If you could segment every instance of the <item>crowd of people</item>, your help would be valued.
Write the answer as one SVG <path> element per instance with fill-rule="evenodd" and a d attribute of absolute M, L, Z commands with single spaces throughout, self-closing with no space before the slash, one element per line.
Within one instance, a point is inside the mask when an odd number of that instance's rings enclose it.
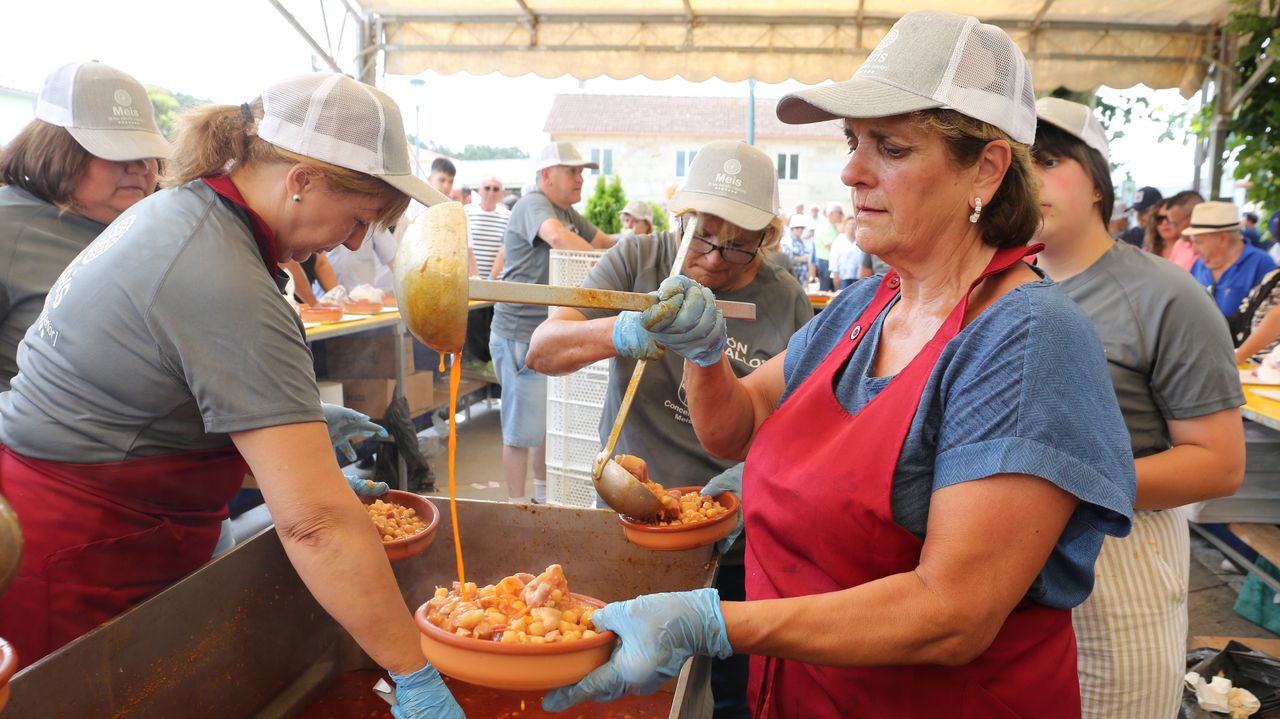
<path fill-rule="evenodd" d="M 852 201 L 780 207 L 776 167 L 762 150 L 735 139 L 704 144 L 666 207 L 675 229 L 655 232 L 652 202 L 627 203 L 615 237 L 578 212 L 587 161 L 570 142 L 551 142 L 533 159 L 533 183 L 514 198 L 497 176 L 455 189 L 456 166 L 439 157 L 423 181 L 412 172 L 399 108 L 382 92 L 341 75 L 318 73 L 279 81 L 245 104 L 199 107 L 184 114 L 172 145 L 159 132 L 141 84 L 102 63 L 72 63 L 48 77 L 31 124 L 0 153 L 0 488 L 21 519 L 28 547 L 15 586 L 0 599 L 0 632 L 29 664 L 192 571 L 214 553 L 228 501 L 248 469 L 256 477 L 290 559 L 314 596 L 397 683 L 396 717 L 462 717 L 462 711 L 420 650 L 416 629 L 375 535 L 351 493 L 380 490 L 345 480 L 332 449 L 376 429 L 365 416 L 322 404 L 297 306 L 362 284 L 389 291 L 396 247 L 418 213 L 451 199 L 465 205 L 472 276 L 547 284 L 552 249 L 601 252 L 584 286 L 655 294 L 657 303 L 643 313 L 501 304 L 468 316 L 467 354 L 492 365 L 501 389 L 502 462 L 511 502 L 545 501 L 547 377 L 611 361 L 600 437 L 607 435 L 637 362 L 652 363 L 616 447 L 646 459 L 657 482 L 741 496 L 740 531 L 723 540 L 715 587 L 615 601 L 594 616 L 621 639 L 608 663 L 543 700 L 549 711 L 654 689 L 694 654 L 712 656 L 716 716 L 1170 717 L 1179 711 L 1187 630 L 1189 536 L 1181 505 L 1234 493 L 1244 477 L 1239 361 L 1264 359 L 1280 342 L 1280 278 L 1271 237 L 1233 203 L 1144 186 L 1126 205 L 1112 187 L 1107 137 L 1089 106 L 1034 95 L 1029 66 L 1004 30 L 964 15 L 920 10 L 903 16 L 851 80 L 787 95 L 775 110 L 783 123 L 840 122 L 851 154 L 840 174 Z M 754 303 L 755 321 L 725 320 L 716 299 Z M 815 317 L 811 292 L 833 295 Z"/>

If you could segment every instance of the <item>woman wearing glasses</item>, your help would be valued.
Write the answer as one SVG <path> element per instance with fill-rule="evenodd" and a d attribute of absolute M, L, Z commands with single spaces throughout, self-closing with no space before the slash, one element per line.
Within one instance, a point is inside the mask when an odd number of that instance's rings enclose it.
<path fill-rule="evenodd" d="M 1169 201 L 1162 201 L 1156 208 L 1150 224 L 1147 229 L 1143 249 L 1166 259 L 1188 270 L 1195 261 L 1196 256 L 1189 240 L 1181 236 L 1181 228 L 1172 219 L 1169 214 Z"/>
<path fill-rule="evenodd" d="M 691 165 L 684 186 L 667 204 L 679 213 L 680 225 L 698 224 L 682 273 L 713 291 L 719 299 L 755 303 L 758 315 L 754 321 L 727 320 L 729 341 L 725 353 L 734 372 L 742 377 L 785 349 L 788 338 L 814 315 L 801 286 L 785 271 L 764 259 L 782 238 L 783 221 L 773 213 L 778 206 L 776 172 L 769 156 L 742 141 L 716 141 L 702 147 Z M 675 351 L 664 354 L 639 324 L 639 313 L 559 308 L 533 333 L 526 363 L 534 370 L 552 375 L 566 374 L 603 359 L 611 358 L 610 385 L 600 426 L 602 440 L 607 436 L 637 359 L 656 360 L 648 368 L 617 443 L 617 451 L 646 459 L 652 479 L 667 486 L 701 485 L 723 471 L 741 472 L 739 463 L 712 457 L 700 446 L 691 426 L 683 386 L 683 360 Z M 674 231 L 622 238 L 590 272 L 583 286 L 650 293 L 670 274 L 682 233 L 680 226 Z M 718 717 L 746 716 L 745 692 L 746 662 L 743 656 L 716 664 L 712 679 Z M 717 586 L 722 596 L 744 598 L 742 541 L 723 558 Z"/>

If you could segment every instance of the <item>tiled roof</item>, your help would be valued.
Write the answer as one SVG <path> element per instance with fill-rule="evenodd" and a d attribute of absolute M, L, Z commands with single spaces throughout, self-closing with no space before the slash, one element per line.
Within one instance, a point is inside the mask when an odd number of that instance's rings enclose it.
<path fill-rule="evenodd" d="M 550 134 L 660 135 L 664 136 L 697 135 L 745 137 L 747 121 L 747 98 L 576 94 L 560 94 L 555 97 L 543 130 Z M 841 132 L 836 121 L 799 125 L 783 124 L 775 115 L 776 99 L 756 98 L 756 138 L 785 139 L 839 139 Z"/>

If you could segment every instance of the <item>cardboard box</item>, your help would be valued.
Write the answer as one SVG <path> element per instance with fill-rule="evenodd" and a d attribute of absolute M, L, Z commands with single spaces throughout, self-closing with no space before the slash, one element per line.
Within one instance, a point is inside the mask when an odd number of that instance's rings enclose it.
<path fill-rule="evenodd" d="M 395 384 L 395 379 L 371 378 L 342 379 L 344 401 L 346 406 L 376 419 L 382 417 L 393 396 Z M 416 416 L 432 408 L 434 401 L 434 386 L 432 373 L 417 373 L 406 376 L 404 392 L 411 414 Z"/>
<path fill-rule="evenodd" d="M 325 367 L 328 378 L 347 378 L 366 379 L 395 377 L 395 336 L 356 334 L 325 340 Z M 406 376 L 416 373 L 411 338 L 405 338 L 403 355 Z"/>

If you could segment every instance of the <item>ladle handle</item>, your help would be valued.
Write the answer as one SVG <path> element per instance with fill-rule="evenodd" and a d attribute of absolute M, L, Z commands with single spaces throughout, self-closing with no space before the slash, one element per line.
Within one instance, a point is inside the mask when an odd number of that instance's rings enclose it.
<path fill-rule="evenodd" d="M 605 464 L 611 459 L 618 438 L 647 365 L 647 360 L 641 359 L 637 361 L 616 415 L 604 449 L 594 468 L 593 481 L 598 480 Z M 684 228 L 682 235 L 669 276 L 676 276 L 683 268 L 696 228 L 696 221 Z M 752 312 L 754 316 L 754 305 L 751 305 Z"/>
<path fill-rule="evenodd" d="M 473 301 L 488 301 L 521 304 L 604 309 L 642 311 L 658 301 L 654 296 L 644 293 L 492 280 L 473 279 L 469 279 L 468 288 L 469 299 Z M 716 300 L 726 319 L 755 320 L 757 307 L 752 303 Z"/>

